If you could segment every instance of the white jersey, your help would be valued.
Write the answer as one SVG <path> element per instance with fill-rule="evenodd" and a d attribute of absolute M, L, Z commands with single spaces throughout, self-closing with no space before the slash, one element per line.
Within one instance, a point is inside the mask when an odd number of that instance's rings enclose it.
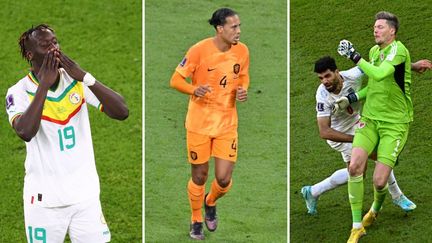
<path fill-rule="evenodd" d="M 26 145 L 27 154 L 25 162 L 24 200 L 45 207 L 55 207 L 75 204 L 99 195 L 99 181 L 96 169 L 88 114 L 87 103 L 101 109 L 101 104 L 88 87 L 70 77 L 65 70 L 61 68 L 59 84 L 55 90 L 49 90 L 45 101 L 39 130 L 33 138 Z M 39 83 L 33 72 L 29 74 L 8 90 L 6 98 L 6 109 L 11 125 L 16 117 L 26 111 L 34 97 Z"/>
<path fill-rule="evenodd" d="M 354 135 L 354 131 L 355 125 L 360 118 L 360 110 L 361 106 L 359 102 L 351 104 L 345 111 L 334 114 L 332 114 L 332 107 L 336 100 L 347 95 L 352 92 L 357 92 L 361 87 L 361 80 L 363 73 L 357 66 L 346 71 L 341 71 L 340 74 L 343 79 L 343 86 L 339 94 L 336 94 L 328 92 L 322 83 L 318 88 L 316 94 L 316 105 L 317 117 L 330 117 L 331 121 L 331 128 L 343 133 Z M 327 143 L 333 148 L 339 151 L 344 143 L 336 142 L 327 139 Z"/>

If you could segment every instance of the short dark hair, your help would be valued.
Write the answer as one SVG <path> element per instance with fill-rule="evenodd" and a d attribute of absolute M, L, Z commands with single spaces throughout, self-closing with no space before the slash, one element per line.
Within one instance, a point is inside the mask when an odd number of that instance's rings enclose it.
<path fill-rule="evenodd" d="M 379 11 L 375 16 L 375 20 L 384 19 L 386 20 L 387 24 L 388 24 L 392 27 L 395 28 L 395 34 L 397 33 L 399 26 L 399 22 L 397 16 L 389 12 L 385 11 Z"/>
<path fill-rule="evenodd" d="M 325 71 L 329 69 L 333 72 L 337 69 L 335 59 L 329 56 L 324 56 L 315 62 L 314 72 L 319 73 L 325 72 Z"/>
<path fill-rule="evenodd" d="M 215 30 L 219 25 L 224 25 L 226 22 L 226 18 L 232 16 L 237 15 L 237 11 L 236 13 L 234 10 L 227 8 L 220 8 L 213 13 L 212 17 L 208 20 L 209 24 L 214 26 Z"/>
<path fill-rule="evenodd" d="M 30 62 L 27 57 L 28 46 L 29 44 L 30 36 L 36 31 L 47 29 L 54 33 L 54 31 L 49 25 L 45 24 L 40 24 L 35 27 L 32 26 L 31 28 L 26 31 L 20 36 L 18 44 L 19 44 L 21 50 L 21 54 L 23 58 Z"/>

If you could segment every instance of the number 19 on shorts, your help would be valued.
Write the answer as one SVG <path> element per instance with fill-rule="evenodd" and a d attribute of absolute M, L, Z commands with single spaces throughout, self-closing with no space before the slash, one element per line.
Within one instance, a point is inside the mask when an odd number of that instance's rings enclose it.
<path fill-rule="evenodd" d="M 75 134 L 73 126 L 69 126 L 62 129 L 58 129 L 59 143 L 60 151 L 64 151 L 66 149 L 72 149 L 75 145 Z"/>
<path fill-rule="evenodd" d="M 43 228 L 34 228 L 30 226 L 28 226 L 28 235 L 29 243 L 41 243 L 39 242 L 47 243 L 46 236 L 46 230 Z"/>

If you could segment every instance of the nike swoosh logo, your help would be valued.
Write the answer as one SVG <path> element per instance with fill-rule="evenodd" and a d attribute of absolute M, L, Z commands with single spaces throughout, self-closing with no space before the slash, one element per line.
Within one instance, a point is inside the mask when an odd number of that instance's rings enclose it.
<path fill-rule="evenodd" d="M 215 70 L 217 68 L 210 69 L 209 67 L 208 70 L 209 72 Z"/>
<path fill-rule="evenodd" d="M 356 198 L 350 194 L 349 193 L 349 198 L 354 199 L 352 198 Z"/>
<path fill-rule="evenodd" d="M 233 155 L 229 154 L 229 157 L 235 157 L 235 155 Z"/>

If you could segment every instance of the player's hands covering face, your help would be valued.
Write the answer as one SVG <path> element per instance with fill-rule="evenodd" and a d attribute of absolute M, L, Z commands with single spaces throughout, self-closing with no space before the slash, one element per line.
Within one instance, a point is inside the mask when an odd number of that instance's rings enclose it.
<path fill-rule="evenodd" d="M 56 81 L 58 75 L 59 59 L 55 56 L 59 55 L 57 50 L 49 50 L 45 55 L 43 62 L 39 71 L 37 75 L 37 77 L 41 84 L 47 88 L 51 87 Z"/>
<path fill-rule="evenodd" d="M 82 81 L 86 72 L 75 62 L 67 56 L 62 52 L 59 52 L 59 58 L 61 66 L 62 67 L 63 67 L 68 74 L 74 79 L 78 81 Z"/>

